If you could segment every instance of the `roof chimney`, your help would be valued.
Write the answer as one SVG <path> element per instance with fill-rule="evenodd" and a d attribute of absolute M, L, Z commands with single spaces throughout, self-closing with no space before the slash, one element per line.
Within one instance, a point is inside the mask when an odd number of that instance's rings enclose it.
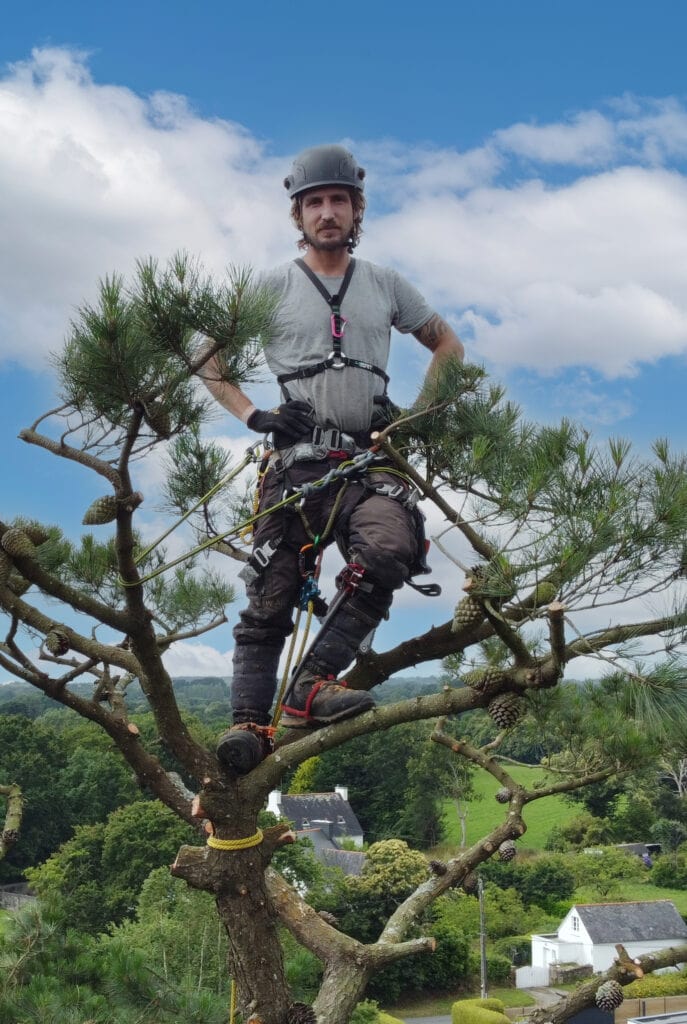
<path fill-rule="evenodd" d="M 348 787 L 342 786 L 335 786 L 335 793 L 341 796 L 342 800 L 348 801 Z"/>

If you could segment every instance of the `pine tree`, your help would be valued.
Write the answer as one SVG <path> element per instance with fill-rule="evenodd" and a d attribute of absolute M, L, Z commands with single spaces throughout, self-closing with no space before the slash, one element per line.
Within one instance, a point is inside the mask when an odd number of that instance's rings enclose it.
<path fill-rule="evenodd" d="M 165 267 L 142 261 L 130 286 L 117 276 L 103 282 L 98 303 L 81 308 L 57 362 L 62 404 L 21 432 L 22 440 L 99 477 L 89 509 L 75 509 L 72 523 L 0 522 L 0 603 L 7 620 L 0 667 L 105 729 L 144 787 L 198 831 L 198 845 L 182 847 L 171 871 L 193 887 L 212 893 L 226 928 L 242 1012 L 270 1024 L 313 1015 L 292 1003 L 283 968 L 277 920 L 325 966 L 314 1009 L 321 1023 L 344 1024 L 376 970 L 433 949 L 430 937 L 408 938 L 434 899 L 469 879 L 480 863 L 524 834 L 526 805 L 551 793 L 568 792 L 628 771 L 685 725 L 687 685 L 681 661 L 687 617 L 681 590 L 687 547 L 687 461 L 660 440 L 645 460 L 619 439 L 595 446 L 586 430 L 569 422 L 543 427 L 530 423 L 478 367 L 449 364 L 413 408 L 375 440 L 471 549 L 469 564 L 459 564 L 446 621 L 384 652 L 367 652 L 349 675 L 349 684 L 368 689 L 409 666 L 449 656 L 459 663 L 458 684 L 387 707 L 287 745 L 243 780 L 223 776 L 212 752 L 194 736 L 180 713 L 162 655 L 175 640 L 203 634 L 225 621 L 225 606 L 234 596 L 223 575 L 202 561 L 203 544 L 239 562 L 247 557 L 231 527 L 246 507 L 245 494 L 220 490 L 228 468 L 226 456 L 203 432 L 212 408 L 195 375 L 216 352 L 224 379 L 243 386 L 260 368 L 260 340 L 269 333 L 272 303 L 242 271 L 217 285 L 188 257 L 178 256 Z M 270 789 L 306 759 L 375 730 L 383 747 L 385 731 L 403 722 L 441 718 L 431 737 L 464 761 L 494 775 L 510 796 L 502 822 L 478 844 L 444 864 L 398 903 L 375 941 L 359 943 L 322 920 L 270 866 L 274 852 L 291 837 L 286 823 L 265 829 L 258 844 L 228 851 L 205 845 L 207 821 L 217 841 L 258 837 L 258 814 Z M 584 657 L 598 657 L 609 669 L 557 750 L 549 781 L 538 790 L 524 791 L 493 756 L 510 732 L 538 715 L 553 729 L 556 688 L 567 666 Z M 148 456 L 167 451 L 165 505 L 191 525 L 199 549 L 193 558 L 167 568 L 164 546 L 145 549 L 135 526 L 152 499 L 144 494 Z M 144 738 L 126 703 L 127 687 L 138 679 L 158 727 L 154 742 Z M 460 725 L 474 709 L 491 709 L 493 732 L 484 743 L 473 744 Z M 84 518 L 90 530 L 77 543 L 68 538 Z M 74 682 L 92 680 L 92 698 L 75 691 Z M 39 662 L 33 660 L 35 637 L 40 639 Z M 603 607 L 603 625 L 590 614 Z"/>

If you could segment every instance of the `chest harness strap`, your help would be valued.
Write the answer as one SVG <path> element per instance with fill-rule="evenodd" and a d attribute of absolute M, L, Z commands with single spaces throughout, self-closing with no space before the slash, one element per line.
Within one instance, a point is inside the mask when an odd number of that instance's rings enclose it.
<path fill-rule="evenodd" d="M 341 314 L 341 305 L 347 290 L 355 268 L 355 259 L 350 260 L 338 292 L 332 295 L 319 278 L 302 259 L 295 259 L 295 263 L 304 272 L 326 301 L 331 311 L 330 320 L 332 351 L 326 359 L 292 372 L 278 375 L 277 380 L 288 400 L 288 392 L 284 385 L 293 380 L 309 378 L 330 369 L 341 369 L 346 366 L 362 369 L 375 374 L 383 379 L 385 384 L 385 392 L 390 378 L 381 368 L 362 360 L 346 356 L 341 349 L 347 318 Z"/>

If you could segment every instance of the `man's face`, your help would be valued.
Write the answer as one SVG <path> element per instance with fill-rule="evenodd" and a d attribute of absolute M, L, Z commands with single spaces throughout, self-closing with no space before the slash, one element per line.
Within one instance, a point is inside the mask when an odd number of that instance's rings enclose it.
<path fill-rule="evenodd" d="M 353 207 L 350 193 L 347 189 L 334 186 L 312 189 L 304 194 L 301 201 L 302 228 L 305 239 L 312 248 L 325 251 L 333 251 L 347 246 L 353 227 Z"/>

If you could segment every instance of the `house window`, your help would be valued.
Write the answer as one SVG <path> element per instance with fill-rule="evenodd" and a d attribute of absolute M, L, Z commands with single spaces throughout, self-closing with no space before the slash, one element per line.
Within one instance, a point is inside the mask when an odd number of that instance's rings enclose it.
<path fill-rule="evenodd" d="M 580 923 L 579 919 L 577 915 L 573 915 L 571 920 L 572 930 L 579 933 Z"/>

